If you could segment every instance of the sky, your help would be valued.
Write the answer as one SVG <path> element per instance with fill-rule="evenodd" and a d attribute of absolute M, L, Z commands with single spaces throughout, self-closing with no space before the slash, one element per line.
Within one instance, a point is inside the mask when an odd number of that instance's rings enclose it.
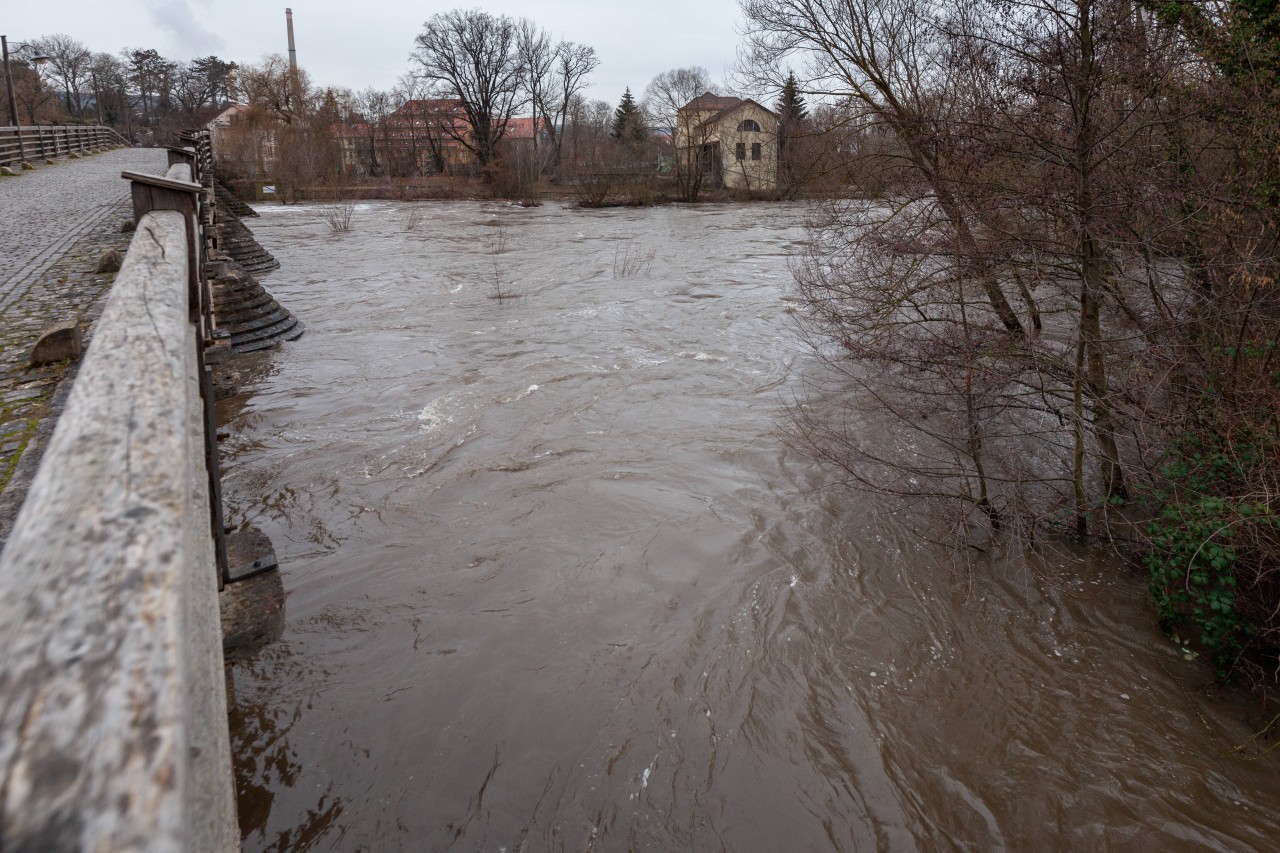
<path fill-rule="evenodd" d="M 227 61 L 256 62 L 269 53 L 287 54 L 285 7 L 292 8 L 299 63 L 316 85 L 390 89 L 409 68 L 414 39 L 429 16 L 458 7 L 533 19 L 553 37 L 593 46 L 601 62 L 585 95 L 616 104 L 627 86 L 638 99 L 654 75 L 673 68 L 697 65 L 706 68 L 713 80 L 726 80 L 736 63 L 741 17 L 736 0 L 647 0 L 623 2 L 619 0 L 460 0 L 456 2 L 288 0 L 275 5 L 252 0 L 56 0 L 46 3 L 6 3 L 0 14 L 0 30 L 14 43 L 63 32 L 97 52 L 117 53 L 126 48 L 153 48 L 172 61 L 214 54 Z"/>

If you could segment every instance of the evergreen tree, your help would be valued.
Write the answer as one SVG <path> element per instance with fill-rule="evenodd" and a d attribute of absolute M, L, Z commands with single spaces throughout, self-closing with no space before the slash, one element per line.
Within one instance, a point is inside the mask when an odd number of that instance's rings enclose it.
<path fill-rule="evenodd" d="M 794 72 L 790 72 L 788 77 L 783 86 L 777 106 L 777 110 L 784 126 L 795 127 L 808 117 L 807 105 L 803 97 L 799 92 L 797 82 L 794 76 Z"/>
<path fill-rule="evenodd" d="M 233 75 L 237 68 L 236 63 L 223 61 L 214 55 L 193 59 L 190 63 L 190 72 L 200 78 L 205 85 L 205 91 L 209 105 L 215 107 L 224 106 L 232 101 L 230 90 Z"/>
<path fill-rule="evenodd" d="M 795 147 L 792 141 L 801 135 L 804 124 L 808 116 L 807 106 L 803 97 L 799 92 L 794 72 L 790 72 L 783 86 L 776 106 L 779 116 L 778 129 L 779 181 L 784 190 L 789 194 L 796 192 L 798 180 L 795 167 L 796 155 Z"/>
<path fill-rule="evenodd" d="M 645 125 L 643 114 L 627 87 L 619 105 L 615 111 L 611 132 L 613 138 L 622 141 L 643 141 L 647 132 Z"/>

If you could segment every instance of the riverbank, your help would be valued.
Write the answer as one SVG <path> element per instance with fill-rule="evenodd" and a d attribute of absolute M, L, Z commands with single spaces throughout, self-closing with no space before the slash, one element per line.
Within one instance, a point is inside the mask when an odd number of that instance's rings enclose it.
<path fill-rule="evenodd" d="M 224 182 L 241 198 L 252 203 L 296 203 L 342 201 L 474 201 L 505 200 L 529 206 L 553 202 L 580 204 L 585 207 L 641 207 L 685 202 L 679 196 L 670 178 L 655 178 L 605 192 L 601 202 L 594 201 L 596 193 L 575 192 L 573 187 L 544 180 L 535 185 L 519 188 L 498 185 L 477 177 L 445 176 L 381 180 L 368 179 L 335 186 L 307 186 L 292 188 L 279 184 L 233 179 Z M 778 191 L 747 192 L 722 188 L 706 188 L 699 192 L 697 202 L 719 203 L 755 201 L 782 201 L 784 195 Z M 263 186 L 269 186 L 272 192 L 264 193 Z"/>

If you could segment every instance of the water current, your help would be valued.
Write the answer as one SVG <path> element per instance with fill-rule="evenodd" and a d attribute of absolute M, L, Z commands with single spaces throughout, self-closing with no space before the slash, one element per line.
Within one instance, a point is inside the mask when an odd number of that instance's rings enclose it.
<path fill-rule="evenodd" d="M 1206 692 L 1207 666 L 1182 656 L 1154 627 L 1140 577 L 1115 560 L 1062 550 L 1047 558 L 957 569 L 944 550 L 925 543 L 904 512 L 838 486 L 835 476 L 785 444 L 786 405 L 804 399 L 805 377 L 823 369 L 797 342 L 788 264 L 804 241 L 803 206 L 717 205 L 589 212 L 554 203 L 535 208 L 464 202 L 358 205 L 351 233 L 333 233 L 314 207 L 265 207 L 250 226 L 283 266 L 266 284 L 310 329 L 298 342 L 243 360 L 244 394 L 225 403 L 224 473 L 231 522 L 259 525 L 276 543 L 288 596 L 284 639 L 234 668 L 233 738 L 246 850 L 727 851 L 987 850 L 1273 850 L 1280 839 L 1280 785 L 1267 740 L 1248 740 L 1270 715 L 1252 699 Z"/>

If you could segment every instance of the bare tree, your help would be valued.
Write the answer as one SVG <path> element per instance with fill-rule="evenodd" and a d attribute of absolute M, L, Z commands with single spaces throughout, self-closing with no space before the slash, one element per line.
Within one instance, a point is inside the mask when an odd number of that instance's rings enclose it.
<path fill-rule="evenodd" d="M 542 109 L 543 114 L 552 118 L 549 127 L 554 136 L 555 158 L 558 167 L 562 160 L 564 136 L 573 104 L 587 84 L 589 75 L 600 65 L 594 48 L 572 42 L 561 42 L 556 48 L 553 72 L 554 76 L 553 84 L 547 87 Z"/>
<path fill-rule="evenodd" d="M 1239 665 L 1243 651 L 1264 637 L 1272 657 L 1280 643 L 1280 464 L 1280 371 L 1276 370 L 1280 322 L 1280 208 L 1275 140 L 1280 137 L 1279 43 L 1270 7 L 1191 0 L 1169 6 L 1114 0 L 959 0 L 745 0 L 754 89 L 776 88 L 791 59 L 803 63 L 798 88 L 826 100 L 854 135 L 841 146 L 855 169 L 878 168 L 879 198 L 833 202 L 815 211 L 807 254 L 795 272 L 804 307 L 800 329 L 829 363 L 828 383 L 794 409 L 795 438 L 865 487 L 950 509 L 945 516 L 971 542 L 978 531 L 1035 535 L 1044 528 L 1106 534 L 1111 505 L 1145 492 L 1151 591 L 1165 627 L 1190 619 L 1222 671 Z M 891 441 L 868 442 L 866 424 L 891 425 Z"/>
<path fill-rule="evenodd" d="M 407 73 L 402 75 L 392 93 L 394 100 L 398 103 L 397 112 L 401 115 L 397 130 L 405 144 L 404 163 L 400 171 L 417 176 L 422 170 L 423 151 L 432 152 L 429 143 L 430 135 L 428 110 L 426 102 L 431 96 L 430 84 L 415 73 Z M 443 171 L 443 165 L 432 155 L 432 163 L 436 171 Z"/>
<path fill-rule="evenodd" d="M 261 64 L 241 68 L 237 77 L 248 106 L 225 135 L 226 143 L 219 157 L 232 172 L 258 178 L 271 176 L 283 201 L 293 200 L 298 188 L 333 184 L 342 172 L 342 158 L 338 140 L 334 137 L 333 128 L 351 113 L 346 96 L 334 90 L 318 91 L 311 86 L 305 72 L 293 70 L 282 56 L 275 55 L 264 58 Z"/>
<path fill-rule="evenodd" d="M 192 117 L 212 100 L 212 91 L 209 79 L 187 63 L 176 63 L 174 73 L 174 96 L 183 113 L 187 116 Z"/>
<path fill-rule="evenodd" d="M 19 120 L 29 124 L 38 124 L 47 123 L 56 118 L 61 120 L 65 115 L 54 92 L 46 85 L 37 68 L 24 61 L 23 54 L 11 55 L 10 70 L 14 92 L 14 98 L 19 114 Z M 3 104 L 5 111 L 4 115 L 8 116 L 8 98 L 6 88 L 0 86 L 0 104 Z"/>
<path fill-rule="evenodd" d="M 47 56 L 52 73 L 63 91 L 64 100 L 68 114 L 83 119 L 83 104 L 82 91 L 89 82 L 92 53 L 84 44 L 65 34 L 55 34 L 40 38 L 34 44 L 39 51 Z"/>
<path fill-rule="evenodd" d="M 669 70 L 658 75 L 649 83 L 644 96 L 644 108 L 654 121 L 671 131 L 674 144 L 676 182 L 681 196 L 685 201 L 696 201 L 701 189 L 705 167 L 703 152 L 707 131 L 702 122 L 710 112 L 685 107 L 704 94 L 715 94 L 715 89 L 705 68 L 692 66 Z"/>
<path fill-rule="evenodd" d="M 948 93 L 969 71 L 947 62 L 946 40 L 925 0 L 779 0 L 744 0 L 753 89 L 782 89 L 782 73 L 796 60 L 804 61 L 803 93 L 820 92 L 850 104 L 855 118 L 865 116 L 894 135 L 901 158 L 913 168 L 917 191 L 901 197 L 889 208 L 855 204 L 833 204 L 815 223 L 809 256 L 797 272 L 797 284 L 808 305 L 808 325 L 821 352 L 829 352 L 827 341 L 839 346 L 831 364 L 884 413 L 915 432 L 918 444 L 889 454 L 868 447 L 838 424 L 829 430 L 798 408 L 797 435 L 819 456 L 842 462 L 856 481 L 899 494 L 945 497 L 975 509 L 993 527 L 1003 527 L 1025 489 L 1000 490 L 996 486 L 1027 478 L 1026 471 L 995 472 L 990 462 L 994 444 L 1017 428 L 997 417 L 1009 400 L 1025 397 L 1026 389 L 986 355 L 1011 349 L 998 343 L 1000 329 L 1020 333 L 1023 327 L 980 250 L 971 215 L 957 196 L 945 131 L 952 126 Z M 987 311 L 972 298 L 975 289 L 986 296 Z M 846 371 L 844 359 L 852 356 L 861 367 Z"/>
<path fill-rule="evenodd" d="M 857 103 L 870 116 L 895 134 L 908 161 L 916 170 L 946 218 L 961 253 L 977 259 L 979 254 L 971 220 L 955 193 L 937 129 L 948 125 L 947 113 L 952 108 L 948 90 L 965 80 L 947 60 L 948 41 L 937 23 L 934 6 L 927 0 L 743 0 L 742 7 L 748 22 L 748 64 L 758 88 L 782 89 L 781 69 L 788 67 L 788 61 L 800 57 L 807 63 L 808 90 L 820 89 Z M 996 315 L 1010 333 L 1023 333 L 1023 325 L 996 278 L 986 273 L 977 261 L 968 274 L 980 282 Z"/>
<path fill-rule="evenodd" d="M 356 108 L 362 117 L 368 145 L 369 174 L 377 178 L 390 172 L 392 156 L 388 124 L 388 120 L 393 108 L 393 99 L 391 94 L 385 91 L 369 87 L 356 95 Z"/>
<path fill-rule="evenodd" d="M 95 53 L 92 58 L 90 66 L 90 77 L 102 119 L 105 123 L 124 130 L 127 136 L 131 131 L 130 101 L 127 96 L 127 71 L 123 63 L 116 57 L 107 53 Z"/>
<path fill-rule="evenodd" d="M 1040 207 L 1039 225 L 1034 236 L 991 218 L 987 224 L 1002 233 L 1016 233 L 1024 247 L 1031 244 L 1038 260 L 1054 259 L 1063 282 L 1072 281 L 1072 297 L 1079 307 L 1075 332 L 1076 359 L 1079 367 L 1072 379 L 1075 429 L 1073 474 L 1078 531 L 1086 527 L 1085 475 L 1086 409 L 1097 446 L 1105 498 L 1128 497 L 1117 439 L 1118 427 L 1109 365 L 1118 347 L 1104 333 L 1102 315 L 1109 306 L 1141 327 L 1145 322 L 1116 283 L 1116 255 L 1108 245 L 1118 233 L 1105 196 L 1121 188 L 1111 171 L 1150 127 L 1146 107 L 1158 93 L 1169 67 L 1145 46 L 1129 5 L 1105 0 L 1046 0 L 1038 7 L 1015 14 L 987 14 L 985 23 L 968 23 L 967 49 L 988 58 L 994 48 L 1004 55 L 996 66 L 1003 71 L 990 76 L 1001 90 L 1042 105 L 1032 114 L 1011 107 L 1009 98 L 982 97 L 982 105 L 1000 118 L 996 135 L 981 133 L 1009 154 L 1001 159 L 1024 161 L 1016 203 L 1025 211 Z M 1034 143 L 1035 158 L 1026 157 L 1026 142 Z"/>
<path fill-rule="evenodd" d="M 466 119 L 461 103 L 456 99 L 437 97 L 432 99 L 425 116 L 426 139 L 437 173 L 445 174 L 455 167 L 455 160 L 449 155 L 450 148 L 457 146 L 456 137 L 465 127 Z"/>
<path fill-rule="evenodd" d="M 466 120 L 460 101 L 449 96 L 449 90 L 437 82 L 428 79 L 417 73 L 409 72 L 401 77 L 395 95 L 400 102 L 397 131 L 408 146 L 415 174 L 425 169 L 428 173 L 445 174 L 455 163 L 450 151 L 457 146 L 456 134 L 465 134 Z"/>
<path fill-rule="evenodd" d="M 278 54 L 272 54 L 263 58 L 260 64 L 240 67 L 237 78 L 242 97 L 251 107 L 270 115 L 274 120 L 287 125 L 300 120 L 312 106 L 311 100 L 314 94 L 304 70 L 293 71 L 286 58 Z"/>
<path fill-rule="evenodd" d="M 458 142 L 472 152 L 483 169 L 495 159 L 496 147 L 504 135 L 509 120 L 525 102 L 522 67 L 518 49 L 519 25 L 507 16 L 493 16 L 478 10 L 454 10 L 432 16 L 417 37 L 414 55 L 424 77 L 444 85 L 451 96 L 460 101 L 469 126 L 465 131 L 451 128 L 450 132 Z"/>
<path fill-rule="evenodd" d="M 822 456 L 845 458 L 851 477 L 907 495 L 949 496 L 975 508 L 997 530 L 1015 519 L 1026 532 L 1069 506 L 1074 528 L 1085 533 L 1092 512 L 1125 495 L 1117 408 L 1126 393 L 1114 386 L 1110 364 L 1123 350 L 1124 329 L 1153 307 L 1120 295 L 1114 280 L 1115 252 L 1106 245 L 1107 222 L 1117 221 L 1115 204 L 1102 201 L 1108 162 L 1133 139 L 1133 118 L 1146 98 L 1143 89 L 1114 83 L 1125 44 L 1136 43 L 1119 4 L 1100 0 L 1047 0 L 1014 8 L 976 2 L 943 9 L 917 0 L 748 2 L 753 66 L 761 81 L 775 78 L 787 59 L 804 58 L 808 91 L 825 91 L 857 106 L 853 120 L 892 139 L 891 155 L 910 167 L 911 178 L 891 201 L 830 207 L 816 227 L 811 253 L 796 277 L 818 343 L 835 341 L 841 355 L 831 363 L 844 374 L 844 358 L 854 357 L 847 378 L 870 402 L 918 436 L 903 456 L 868 449 L 847 432 L 826 430 L 800 411 L 798 434 Z M 1054 291 L 1052 334 L 1036 335 L 1044 325 L 1041 307 L 1028 282 Z M 1015 291 L 1025 314 L 1019 316 L 1004 293 Z M 1115 309 L 1124 322 L 1105 323 L 1104 308 Z M 1097 460 L 1097 479 L 1086 473 L 1086 459 Z M 1097 61 L 1104 38 L 1108 68 Z"/>
<path fill-rule="evenodd" d="M 537 156 L 541 125 L 546 125 L 547 113 L 545 108 L 549 89 L 553 84 L 552 72 L 556 59 L 556 52 L 548 35 L 529 19 L 521 19 L 517 24 L 516 50 L 523 77 L 523 82 L 533 114 L 534 133 L 532 143 L 534 162 L 541 162 Z"/>
<path fill-rule="evenodd" d="M 839 103 L 818 105 L 807 115 L 798 120 L 787 116 L 780 104 L 777 110 L 780 114 L 778 144 L 779 166 L 779 187 L 784 197 L 794 198 L 804 192 L 824 199 L 852 194 L 864 197 L 883 195 L 892 190 L 894 173 L 903 171 L 897 149 L 892 139 L 868 126 L 861 109 Z"/>

